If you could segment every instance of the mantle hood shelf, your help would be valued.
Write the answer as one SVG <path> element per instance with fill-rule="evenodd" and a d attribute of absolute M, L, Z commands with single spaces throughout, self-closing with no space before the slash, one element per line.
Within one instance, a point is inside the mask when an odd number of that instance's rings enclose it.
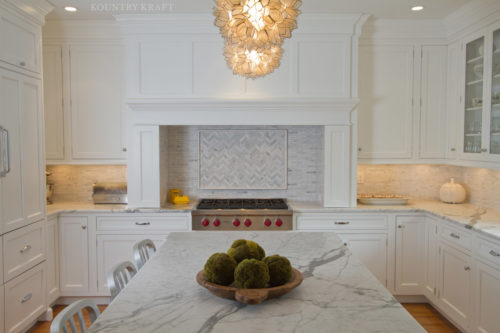
<path fill-rule="evenodd" d="M 351 99 L 297 98 L 279 99 L 195 99 L 191 98 L 179 99 L 128 99 L 126 103 L 132 111 L 131 116 L 135 124 L 176 125 L 310 125 L 351 124 L 351 112 L 356 109 L 359 99 Z"/>

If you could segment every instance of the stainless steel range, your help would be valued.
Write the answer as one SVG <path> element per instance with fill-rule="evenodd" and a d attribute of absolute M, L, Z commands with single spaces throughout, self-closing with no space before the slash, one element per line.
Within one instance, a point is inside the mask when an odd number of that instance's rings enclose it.
<path fill-rule="evenodd" d="M 192 230 L 232 230 L 236 231 L 253 230 L 293 230 L 292 211 L 284 199 L 202 199 L 198 204 L 196 210 L 192 210 Z"/>

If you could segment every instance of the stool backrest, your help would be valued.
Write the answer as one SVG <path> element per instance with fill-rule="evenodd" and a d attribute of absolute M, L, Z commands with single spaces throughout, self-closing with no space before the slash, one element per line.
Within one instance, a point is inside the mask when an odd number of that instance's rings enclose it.
<path fill-rule="evenodd" d="M 100 314 L 99 308 L 97 307 L 96 303 L 89 299 L 85 299 L 75 302 L 68 306 L 57 315 L 52 322 L 50 329 L 50 333 L 76 333 L 80 332 L 83 333 L 87 332 L 87 328 L 84 320 L 83 313 L 84 309 L 88 311 L 90 318 L 91 324 L 95 321 Z M 78 326 L 75 320 L 75 314 L 77 318 Z"/>
<path fill-rule="evenodd" d="M 108 273 L 107 280 L 108 287 L 110 291 L 111 295 L 111 300 L 113 300 L 125 287 L 129 282 L 135 275 L 137 271 L 134 265 L 130 261 L 126 261 L 117 265 Z"/>
<path fill-rule="evenodd" d="M 134 256 L 136 263 L 138 269 L 141 269 L 144 265 L 156 251 L 156 248 L 152 240 L 148 239 L 145 239 L 135 244 L 133 248 Z"/>

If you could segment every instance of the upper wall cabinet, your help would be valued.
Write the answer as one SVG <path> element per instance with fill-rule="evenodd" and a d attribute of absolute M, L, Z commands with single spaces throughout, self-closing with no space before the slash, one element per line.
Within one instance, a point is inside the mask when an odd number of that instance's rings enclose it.
<path fill-rule="evenodd" d="M 22 69 L 37 73 L 40 73 L 41 68 L 40 49 L 41 39 L 40 28 L 33 25 L 6 11 L 0 11 L 0 63 L 4 62 Z"/>
<path fill-rule="evenodd" d="M 87 43 L 83 44 L 44 44 L 44 73 L 43 77 L 45 89 L 46 133 L 47 164 L 80 164 L 125 163 L 124 105 L 123 100 L 124 82 L 123 68 L 124 49 L 122 45 L 116 44 Z"/>
<path fill-rule="evenodd" d="M 463 94 L 464 98 L 462 120 L 461 158 L 467 160 L 473 160 L 491 162 L 500 162 L 500 23 L 496 23 L 484 31 L 471 35 L 464 40 L 463 46 L 465 75 Z"/>
<path fill-rule="evenodd" d="M 381 44 L 360 44 L 359 87 L 360 100 L 358 119 L 358 155 L 361 163 L 393 163 L 410 162 L 419 159 L 426 160 L 444 158 L 446 154 L 446 95 L 447 73 L 447 47 L 442 45 Z"/>
<path fill-rule="evenodd" d="M 360 100 L 358 117 L 359 121 L 358 133 L 359 158 L 366 159 L 408 159 L 412 157 L 412 142 L 413 110 L 412 106 L 414 77 L 414 47 L 410 45 L 360 45 L 359 52 L 359 90 Z"/>
<path fill-rule="evenodd" d="M 357 58 L 357 39 L 362 25 L 367 17 L 358 14 L 334 15 L 328 16 L 303 14 L 300 18 L 299 26 L 293 33 L 293 37 L 285 41 L 283 46 L 284 50 L 280 66 L 270 75 L 252 80 L 234 74 L 226 63 L 224 55 L 224 42 L 217 28 L 212 25 L 213 17 L 204 17 L 198 21 L 196 16 L 186 17 L 182 20 L 168 17 L 155 20 L 146 17 L 142 20 L 137 18 L 129 20 L 127 16 L 118 17 L 127 43 L 127 99 L 172 98 L 248 99 L 319 97 L 324 98 L 357 98 L 357 92 L 353 88 L 358 77 L 353 78 L 353 63 Z M 182 39 L 178 36 L 182 30 Z"/>

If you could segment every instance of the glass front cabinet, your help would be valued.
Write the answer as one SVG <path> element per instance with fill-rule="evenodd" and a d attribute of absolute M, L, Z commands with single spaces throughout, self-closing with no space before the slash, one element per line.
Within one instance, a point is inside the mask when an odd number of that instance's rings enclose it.
<path fill-rule="evenodd" d="M 479 34 L 474 35 L 465 40 L 463 46 L 465 56 L 464 99 L 462 154 L 463 159 L 489 161 L 500 161 L 500 23 Z"/>

